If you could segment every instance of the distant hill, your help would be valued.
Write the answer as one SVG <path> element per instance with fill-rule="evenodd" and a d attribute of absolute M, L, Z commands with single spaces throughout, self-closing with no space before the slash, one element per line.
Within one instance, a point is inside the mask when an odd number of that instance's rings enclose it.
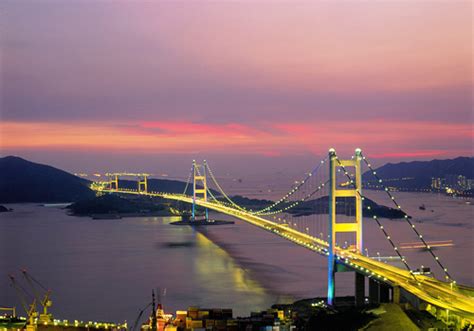
<path fill-rule="evenodd" d="M 432 178 L 444 178 L 448 175 L 462 175 L 469 179 L 474 179 L 474 157 L 459 157 L 454 159 L 423 161 L 419 161 L 396 163 L 388 163 L 376 169 L 377 175 L 384 179 L 386 185 L 404 189 L 423 189 L 430 188 Z M 368 171 L 363 174 L 363 180 L 369 187 L 372 182 L 376 184 L 375 179 L 371 172 Z"/>
<path fill-rule="evenodd" d="M 96 194 L 88 188 L 89 181 L 85 180 L 59 169 L 49 166 L 28 161 L 19 157 L 11 156 L 0 158 L 0 203 L 6 203 L 29 202 L 67 202 L 76 201 L 93 197 Z"/>

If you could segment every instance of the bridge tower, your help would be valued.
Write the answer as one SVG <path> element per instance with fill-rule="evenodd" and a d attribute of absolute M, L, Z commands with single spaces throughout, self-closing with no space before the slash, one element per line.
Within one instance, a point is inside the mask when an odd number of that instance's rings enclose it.
<path fill-rule="evenodd" d="M 360 149 L 356 149 L 354 158 L 350 160 L 339 160 L 334 149 L 329 149 L 329 178 L 330 182 L 329 195 L 329 244 L 328 267 L 328 295 L 327 299 L 329 305 L 333 305 L 335 296 L 335 273 L 337 270 L 335 255 L 336 245 L 336 235 L 339 233 L 355 233 L 356 237 L 356 248 L 358 252 L 363 252 L 362 219 L 362 193 L 361 170 L 361 160 L 362 158 Z M 355 221 L 350 223 L 338 223 L 336 215 L 336 201 L 338 197 L 347 197 L 355 199 Z M 355 177 L 348 189 L 337 189 L 336 174 L 339 167 L 353 167 L 355 171 Z M 356 295 L 358 291 L 357 286 L 361 283 L 357 273 L 356 275 Z"/>
<path fill-rule="evenodd" d="M 109 178 L 109 187 L 112 191 L 112 189 L 117 190 L 119 189 L 119 176 L 116 174 L 107 174 Z"/>
<path fill-rule="evenodd" d="M 206 163 L 205 159 L 203 164 L 199 164 L 193 159 L 193 193 L 192 216 L 192 221 L 195 221 L 196 207 L 196 198 L 199 198 L 198 194 L 203 200 L 207 202 L 207 183 L 206 179 L 207 175 Z M 208 219 L 208 210 L 209 209 L 205 208 L 206 222 Z M 198 188 L 199 183 L 203 188 Z"/>
<path fill-rule="evenodd" d="M 146 174 L 142 176 L 144 177 L 139 177 L 138 180 L 138 191 L 141 192 L 147 193 L 148 190 L 146 189 L 148 188 L 147 179 L 148 175 Z"/>

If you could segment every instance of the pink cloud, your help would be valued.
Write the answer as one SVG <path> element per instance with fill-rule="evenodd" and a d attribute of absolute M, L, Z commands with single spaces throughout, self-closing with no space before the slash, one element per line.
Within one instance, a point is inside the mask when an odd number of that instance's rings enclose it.
<path fill-rule="evenodd" d="M 359 147 L 377 158 L 424 158 L 464 154 L 468 155 L 472 154 L 471 145 L 473 134 L 470 124 L 389 121 L 375 120 L 346 122 L 342 121 L 289 122 L 260 122 L 251 126 L 233 122 L 208 124 L 185 121 L 163 121 L 127 123 L 84 123 L 4 122 L 0 124 L 2 150 L 41 149 L 45 150 L 62 149 L 68 150 L 81 149 L 101 150 L 105 151 L 169 153 L 188 153 L 198 151 L 208 154 L 256 154 L 270 157 L 309 154 L 325 154 L 330 147 L 334 147 L 340 153 L 353 153 L 354 148 Z"/>

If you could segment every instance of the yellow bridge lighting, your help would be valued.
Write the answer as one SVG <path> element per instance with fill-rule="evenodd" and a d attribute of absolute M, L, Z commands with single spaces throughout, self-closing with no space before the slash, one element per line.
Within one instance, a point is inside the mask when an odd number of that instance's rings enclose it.
<path fill-rule="evenodd" d="M 127 176 L 132 177 L 148 177 L 152 175 L 148 173 L 140 173 L 122 172 L 117 172 L 115 173 L 106 173 L 105 175 L 109 177 L 118 176 L 123 177 Z"/>

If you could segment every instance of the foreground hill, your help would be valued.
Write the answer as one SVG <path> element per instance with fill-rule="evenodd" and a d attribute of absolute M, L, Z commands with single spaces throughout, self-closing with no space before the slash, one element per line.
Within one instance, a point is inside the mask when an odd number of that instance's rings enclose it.
<path fill-rule="evenodd" d="M 13 203 L 36 202 L 52 203 L 63 202 L 74 202 L 82 200 L 88 200 L 95 197 L 95 192 L 89 189 L 90 181 L 76 176 L 57 168 L 50 166 L 36 163 L 14 156 L 0 157 L 0 203 Z M 151 191 L 157 191 L 175 193 L 182 193 L 187 184 L 181 181 L 160 179 L 148 179 L 148 189 Z M 137 185 L 136 181 L 120 180 L 120 187 L 137 189 Z M 192 195 L 192 185 L 188 185 L 187 194 Z M 215 190 L 211 191 L 216 195 L 218 194 Z"/>
<path fill-rule="evenodd" d="M 454 159 L 423 161 L 417 161 L 397 163 L 388 163 L 376 169 L 378 175 L 382 178 L 386 180 L 385 184 L 402 189 L 426 189 L 431 187 L 432 178 L 445 178 L 450 175 L 461 175 L 469 179 L 474 179 L 474 157 L 459 157 Z M 370 172 L 363 173 L 363 179 L 369 187 L 377 184 L 373 176 Z"/>
<path fill-rule="evenodd" d="M 93 197 L 96 194 L 88 188 L 89 182 L 85 180 L 59 169 L 49 166 L 28 161 L 19 157 L 11 156 L 0 158 L 0 203 L 6 203 L 29 202 L 67 202 L 76 201 Z"/>

